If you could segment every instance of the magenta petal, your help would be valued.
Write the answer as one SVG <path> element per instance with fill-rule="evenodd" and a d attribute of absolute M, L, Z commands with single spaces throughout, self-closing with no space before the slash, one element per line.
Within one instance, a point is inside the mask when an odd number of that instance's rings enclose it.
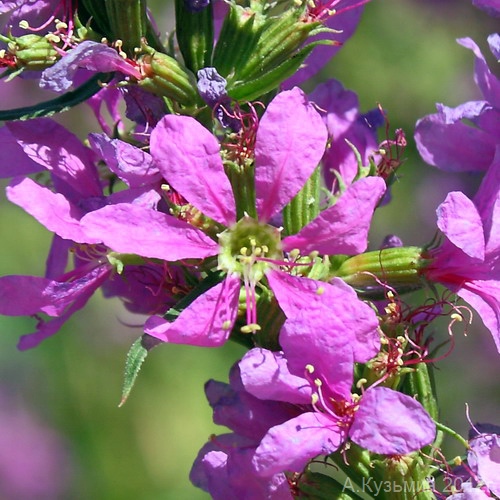
<path fill-rule="evenodd" d="M 6 125 L 30 159 L 42 166 L 59 178 L 66 182 L 76 191 L 85 196 L 102 196 L 102 191 L 96 168 L 93 163 L 91 151 L 83 145 L 77 137 L 55 121 L 47 118 L 40 118 L 35 120 L 11 122 Z"/>
<path fill-rule="evenodd" d="M 471 257 L 483 261 L 485 257 L 485 244 L 483 228 L 481 218 L 473 202 L 460 192 L 452 192 L 447 195 L 445 200 L 437 209 L 437 224 L 439 228 L 453 244 Z"/>
<path fill-rule="evenodd" d="M 436 429 L 433 421 L 420 403 L 411 397 L 385 387 L 368 388 L 362 396 L 359 408 L 355 415 L 354 421 L 349 432 L 350 438 L 357 444 L 375 453 L 390 455 L 403 455 L 415 451 L 429 444 L 434 440 Z"/>
<path fill-rule="evenodd" d="M 280 333 L 280 342 L 287 358 L 290 372 L 300 376 L 305 376 L 307 366 L 311 366 L 315 369 L 312 377 L 320 377 L 336 395 L 342 398 L 347 398 L 350 394 L 353 381 L 354 357 L 352 347 L 344 332 L 333 330 L 325 331 L 320 329 L 309 320 L 311 314 L 304 314 L 298 317 L 287 319 Z M 324 323 L 330 323 L 329 317 L 322 317 Z"/>
<path fill-rule="evenodd" d="M 210 347 L 215 347 L 224 344 L 228 338 L 237 316 L 240 285 L 240 279 L 236 276 L 229 276 L 222 282 L 210 289 L 191 303 L 187 308 L 183 310 L 175 321 L 170 323 L 160 317 L 154 316 L 146 321 L 144 332 L 164 342 Z"/>
<path fill-rule="evenodd" d="M 298 377 L 290 373 L 287 365 L 287 361 L 283 354 L 279 352 L 272 352 L 262 348 L 254 348 L 245 354 L 239 364 L 242 382 L 247 392 L 260 399 L 281 401 L 298 404 L 310 404 L 312 391 L 310 385 L 304 378 Z"/>
<path fill-rule="evenodd" d="M 83 211 L 71 203 L 62 195 L 58 193 L 54 193 L 47 188 L 41 186 L 29 178 L 19 178 L 12 181 L 6 190 L 8 199 L 13 203 L 21 207 L 49 230 L 55 233 L 64 239 L 75 241 L 81 243 L 94 243 L 99 240 L 87 237 L 81 228 L 79 220 L 83 216 Z"/>
<path fill-rule="evenodd" d="M 8 178 L 20 175 L 26 175 L 44 170 L 44 166 L 30 159 L 24 152 L 22 148 L 18 143 L 16 138 L 12 134 L 7 126 L 0 127 L 0 150 L 2 153 L 2 167 L 0 171 L 0 178 Z"/>
<path fill-rule="evenodd" d="M 209 131 L 193 118 L 185 116 L 168 115 L 159 122 L 151 134 L 151 153 L 166 181 L 187 200 L 207 216 L 227 226 L 235 222 L 236 209 L 232 189 L 224 170 L 220 154 L 220 146 L 217 140 Z"/>
<path fill-rule="evenodd" d="M 421 119 L 416 123 L 415 139 L 418 150 L 425 162 L 446 171 L 456 172 L 483 171 L 487 170 L 493 159 L 495 152 L 495 142 L 493 137 L 483 131 L 460 122 L 449 124 L 445 123 L 445 117 L 438 114 L 432 114 Z"/>
<path fill-rule="evenodd" d="M 498 351 L 500 353 L 500 282 L 497 280 L 475 280 L 470 282 L 465 283 L 456 293 L 476 310 L 483 322 L 485 326 L 491 333 Z"/>
<path fill-rule="evenodd" d="M 59 311 L 53 304 L 53 297 L 49 294 L 44 293 L 45 290 L 49 289 L 54 282 L 50 279 L 33 276 L 4 276 L 0 278 L 0 314 L 11 316 L 19 316 L 30 315 L 42 312 L 53 316 L 57 315 Z"/>
<path fill-rule="evenodd" d="M 375 356 L 380 347 L 380 339 L 378 331 L 378 320 L 370 306 L 358 299 L 355 291 L 340 279 L 335 279 L 330 283 L 321 282 L 306 278 L 292 276 L 276 271 L 267 271 L 266 276 L 282 310 L 288 318 L 294 318 L 300 316 L 306 322 L 310 332 L 321 331 L 325 334 L 341 336 L 345 339 L 349 338 L 357 362 L 365 362 Z M 307 312 L 302 314 L 303 308 L 307 306 Z"/>
<path fill-rule="evenodd" d="M 318 455 L 329 454 L 337 450 L 342 441 L 341 432 L 338 426 L 329 416 L 314 412 L 309 412 L 298 416 L 280 425 L 271 428 L 258 446 L 253 459 L 253 463 L 257 472 L 262 476 L 267 476 L 284 471 L 301 472 L 309 461 Z"/>
<path fill-rule="evenodd" d="M 110 139 L 104 134 L 90 134 L 89 139 L 92 146 L 106 162 L 109 169 L 113 172 L 130 187 L 140 187 L 160 181 L 162 177 L 150 154 L 130 144 L 118 139 Z"/>
<path fill-rule="evenodd" d="M 339 199 L 336 204 L 320 213 L 316 218 L 302 229 L 298 234 L 286 237 L 283 241 L 284 250 L 298 249 L 305 254 L 315 251 L 325 255 L 342 254 L 352 255 L 363 252 L 367 247 L 367 238 L 374 210 L 385 191 L 386 185 L 382 178 L 376 177 L 367 177 L 352 184 Z"/>
<path fill-rule="evenodd" d="M 86 234 L 94 241 L 100 241 L 116 252 L 137 254 L 144 257 L 157 258 L 173 261 L 188 258 L 202 258 L 218 254 L 218 245 L 201 231 L 185 222 L 176 218 L 138 205 L 126 204 L 107 205 L 100 209 L 89 213 L 81 219 L 81 225 Z"/>
<path fill-rule="evenodd" d="M 255 184 L 257 212 L 261 221 L 267 221 L 296 195 L 310 177 L 322 158 L 327 140 L 327 130 L 320 115 L 299 88 L 278 94 L 268 106 L 259 124 L 257 132 L 255 151 Z"/>

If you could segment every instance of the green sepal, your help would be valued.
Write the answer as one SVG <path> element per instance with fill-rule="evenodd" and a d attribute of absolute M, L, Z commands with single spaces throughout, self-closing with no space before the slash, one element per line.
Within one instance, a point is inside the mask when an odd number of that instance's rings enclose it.
<path fill-rule="evenodd" d="M 419 401 L 429 414 L 435 421 L 439 419 L 439 410 L 435 395 L 436 391 L 434 382 L 431 371 L 432 367 L 427 363 L 417 363 L 411 372 L 406 375 L 402 388 L 403 392 L 412 397 L 415 397 Z"/>
<path fill-rule="evenodd" d="M 359 496 L 353 491 L 356 486 L 352 484 L 352 488 L 346 487 L 346 484 L 350 485 L 349 480 L 345 480 L 343 484 L 338 481 L 334 478 L 318 472 L 314 472 L 307 470 L 301 475 L 297 484 L 298 494 L 295 498 L 302 499 L 327 500 L 361 500 L 362 497 Z"/>
<path fill-rule="evenodd" d="M 230 4 L 229 11 L 223 23 L 213 55 L 213 66 L 217 68 L 218 73 L 222 76 L 226 78 L 234 74 L 238 68 L 242 67 L 250 56 L 256 45 L 260 36 L 263 25 L 263 18 L 259 15 L 255 13 L 250 13 L 242 7 L 234 4 Z M 246 11 L 247 15 L 243 15 Z"/>
<path fill-rule="evenodd" d="M 263 95 L 275 89 L 285 80 L 295 73 L 312 50 L 315 45 L 311 44 L 295 54 L 278 66 L 267 72 L 262 74 L 255 78 L 247 81 L 238 81 L 227 85 L 227 92 L 230 97 L 239 101 L 251 101 L 257 99 Z"/>
<path fill-rule="evenodd" d="M 176 35 L 180 50 L 187 68 L 188 68 L 196 74 L 198 70 L 210 66 L 213 46 L 213 24 L 212 3 L 210 2 L 208 6 L 198 12 L 192 12 L 187 8 L 185 0 L 175 0 L 176 26 Z"/>
<path fill-rule="evenodd" d="M 321 176 L 321 171 L 318 166 L 311 176 L 296 196 L 284 207 L 283 216 L 284 236 L 298 233 L 306 225 L 317 217 L 320 211 L 320 198 Z"/>
<path fill-rule="evenodd" d="M 31 106 L 6 110 L 0 110 L 0 121 L 26 120 L 46 116 L 51 116 L 57 113 L 63 112 L 85 101 L 94 95 L 102 89 L 102 84 L 108 83 L 113 77 L 115 73 L 97 73 L 81 86 L 72 91 L 68 92 L 61 96 L 51 100 Z"/>
<path fill-rule="evenodd" d="M 159 96 L 167 98 L 182 106 L 193 107 L 198 104 L 203 104 L 198 93 L 196 79 L 192 72 L 172 57 L 164 53 L 156 51 L 146 46 L 142 46 L 146 55 L 142 55 L 140 61 L 142 69 L 146 76 L 138 82 L 138 85 L 145 90 Z"/>
<path fill-rule="evenodd" d="M 118 407 L 123 406 L 127 400 L 135 383 L 139 372 L 150 350 L 160 343 L 161 341 L 146 334 L 137 339 L 132 345 L 127 354 L 124 373 L 124 381 L 122 391 L 122 397 Z"/>
<path fill-rule="evenodd" d="M 363 253 L 345 260 L 337 269 L 332 269 L 332 276 L 339 277 L 362 293 L 365 297 L 370 297 L 374 294 L 387 291 L 375 278 L 382 283 L 386 283 L 396 289 L 398 293 L 403 293 L 424 287 L 426 283 L 422 273 L 430 261 L 423 257 L 424 249 L 420 247 L 393 247 Z"/>

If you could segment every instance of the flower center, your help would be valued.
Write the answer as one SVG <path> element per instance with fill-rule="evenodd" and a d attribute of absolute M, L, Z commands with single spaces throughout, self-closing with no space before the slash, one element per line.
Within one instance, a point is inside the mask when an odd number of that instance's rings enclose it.
<path fill-rule="evenodd" d="M 237 273 L 248 278 L 255 283 L 261 279 L 270 261 L 283 258 L 281 246 L 280 230 L 272 226 L 260 223 L 249 216 L 245 216 L 233 226 L 219 235 L 220 250 L 218 263 L 220 269 L 230 273 Z"/>

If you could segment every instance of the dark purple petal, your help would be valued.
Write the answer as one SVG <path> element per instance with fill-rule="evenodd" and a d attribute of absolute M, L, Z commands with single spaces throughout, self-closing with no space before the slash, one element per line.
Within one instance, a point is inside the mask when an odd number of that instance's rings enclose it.
<path fill-rule="evenodd" d="M 19 144 L 28 158 L 41 165 L 55 176 L 66 182 L 73 190 L 85 197 L 103 195 L 97 171 L 94 165 L 91 150 L 85 147 L 77 137 L 55 121 L 47 118 L 40 118 L 36 120 L 11 122 L 6 125 Z M 70 200 L 76 203 L 80 200 Z"/>
<path fill-rule="evenodd" d="M 201 69 L 197 73 L 198 81 L 197 85 L 199 94 L 206 103 L 212 108 L 224 98 L 227 96 L 226 88 L 227 82 L 222 76 L 218 74 L 216 68 L 210 67 Z"/>
<path fill-rule="evenodd" d="M 300 411 L 297 407 L 276 401 L 263 401 L 244 391 L 237 391 L 227 384 L 211 380 L 206 384 L 205 389 L 208 400 L 213 410 L 214 423 L 226 426 L 238 434 L 253 440 L 256 445 L 272 426 L 278 425 L 298 415 Z"/>
<path fill-rule="evenodd" d="M 40 87 L 60 93 L 69 89 L 73 83 L 76 73 L 79 68 L 84 68 L 94 72 L 112 72 L 119 71 L 134 78 L 141 79 L 141 73 L 137 68 L 120 56 L 116 50 L 104 44 L 87 40 L 80 43 L 76 48 L 72 49 L 57 62 L 43 72 L 40 82 Z"/>
<path fill-rule="evenodd" d="M 99 154 L 106 163 L 109 169 L 113 172 L 130 187 L 139 187 L 156 183 L 162 179 L 161 174 L 155 164 L 150 154 L 130 144 L 118 139 L 111 139 L 104 134 L 90 134 L 89 139 L 92 148 L 99 153 Z"/>
<path fill-rule="evenodd" d="M 472 0 L 473 5 L 487 12 L 490 16 L 500 17 L 500 6 L 497 0 Z"/>
<path fill-rule="evenodd" d="M 65 311 L 61 316 L 46 322 L 40 321 L 37 327 L 36 332 L 22 336 L 18 343 L 18 349 L 23 350 L 33 348 L 40 344 L 42 341 L 56 333 L 71 316 L 77 311 L 84 307 L 97 288 L 107 279 L 111 271 L 108 266 L 100 266 L 92 271 L 86 276 L 80 279 L 75 282 L 71 283 L 74 301 Z"/>
<path fill-rule="evenodd" d="M 6 178 L 30 174 L 44 170 L 45 167 L 39 163 L 34 161 L 27 156 L 18 142 L 16 137 L 11 132 L 7 126 L 0 127 L 0 148 L 2 156 L 2 165 L 0 171 L 0 178 Z"/>

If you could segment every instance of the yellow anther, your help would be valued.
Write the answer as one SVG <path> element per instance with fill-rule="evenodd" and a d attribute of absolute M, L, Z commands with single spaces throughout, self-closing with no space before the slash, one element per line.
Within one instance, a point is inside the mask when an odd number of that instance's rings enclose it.
<path fill-rule="evenodd" d="M 59 36 L 52 33 L 47 33 L 44 38 L 49 42 L 55 43 L 59 43 L 61 40 Z"/>
<path fill-rule="evenodd" d="M 388 291 L 387 294 L 387 298 L 390 300 L 394 298 L 394 293 L 392 291 Z"/>
<path fill-rule="evenodd" d="M 253 323 L 251 324 L 245 325 L 240 328 L 242 329 L 240 329 L 242 333 L 253 333 L 257 331 L 260 331 L 261 329 L 260 325 L 256 324 L 257 323 Z"/>
<path fill-rule="evenodd" d="M 253 247 L 255 247 L 257 244 L 256 238 L 252 236 L 250 238 L 249 236 L 250 245 Z"/>
<path fill-rule="evenodd" d="M 19 27 L 23 29 L 29 29 L 29 23 L 25 20 L 21 20 L 19 23 Z"/>
<path fill-rule="evenodd" d="M 451 319 L 455 321 L 459 321 L 459 322 L 463 321 L 463 317 L 460 314 L 456 313 L 452 313 L 450 316 Z"/>
<path fill-rule="evenodd" d="M 225 320 L 222 325 L 222 329 L 225 330 L 229 330 L 231 326 L 231 321 L 229 320 Z"/>
<path fill-rule="evenodd" d="M 256 247 L 253 252 L 255 256 L 259 256 L 262 255 L 262 248 L 260 247 Z"/>
<path fill-rule="evenodd" d="M 292 249 L 289 253 L 289 255 L 292 260 L 296 260 L 300 255 L 300 250 L 298 249 Z"/>
<path fill-rule="evenodd" d="M 321 295 L 325 292 L 325 288 L 323 286 L 319 286 L 317 290 L 316 289 L 316 293 L 317 295 Z"/>
<path fill-rule="evenodd" d="M 363 385 L 367 383 L 367 379 L 365 378 L 361 378 L 357 381 L 356 386 L 358 389 L 362 387 Z"/>
<path fill-rule="evenodd" d="M 56 29 L 59 30 L 64 30 L 68 28 L 68 27 L 67 23 L 57 20 L 56 21 Z"/>
<path fill-rule="evenodd" d="M 240 254 L 244 256 L 246 256 L 248 253 L 248 247 L 241 247 L 240 250 Z"/>
<path fill-rule="evenodd" d="M 311 260 L 315 260 L 318 257 L 319 253 L 318 251 L 314 251 L 310 252 L 309 256 Z"/>
<path fill-rule="evenodd" d="M 319 397 L 317 393 L 313 393 L 311 396 L 311 404 L 315 404 L 319 401 Z"/>
<path fill-rule="evenodd" d="M 314 366 L 310 364 L 307 364 L 305 367 L 306 371 L 311 374 L 314 372 Z"/>
<path fill-rule="evenodd" d="M 321 387 L 322 385 L 322 381 L 320 379 L 316 379 L 315 378 L 314 383 L 317 387 Z"/>
<path fill-rule="evenodd" d="M 267 245 L 262 245 L 262 250 L 265 254 L 269 252 L 269 249 Z"/>
<path fill-rule="evenodd" d="M 457 466 L 458 466 L 462 464 L 462 460 L 460 456 L 458 456 L 453 459 L 453 463 Z"/>

